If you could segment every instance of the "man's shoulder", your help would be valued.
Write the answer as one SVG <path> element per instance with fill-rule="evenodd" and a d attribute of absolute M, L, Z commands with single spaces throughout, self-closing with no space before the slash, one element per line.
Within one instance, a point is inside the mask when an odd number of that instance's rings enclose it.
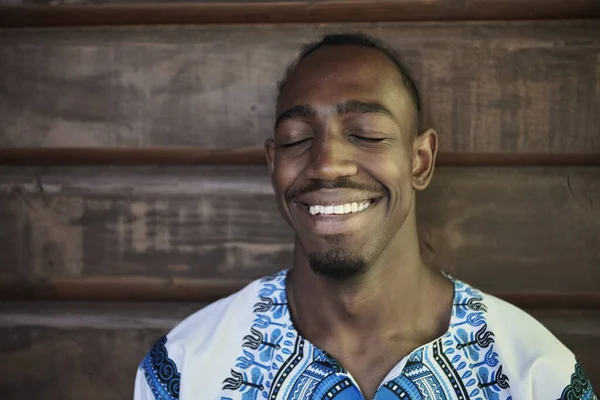
<path fill-rule="evenodd" d="M 483 292 L 483 301 L 487 310 L 486 315 L 486 319 L 490 328 L 496 332 L 497 339 L 502 342 L 509 342 L 513 345 L 518 347 L 518 349 L 523 356 L 527 354 L 534 356 L 539 353 L 548 354 L 554 354 L 558 356 L 573 355 L 546 326 L 526 311 L 498 297 Z"/>
<path fill-rule="evenodd" d="M 235 329 L 233 329 L 243 325 L 246 320 L 250 321 L 252 317 L 252 305 L 256 301 L 260 285 L 263 278 L 252 282 L 240 290 L 226 297 L 209 304 L 190 315 L 179 323 L 165 336 L 171 344 L 185 345 L 188 350 L 199 347 L 203 347 L 206 343 L 212 339 L 217 332 L 221 333 L 220 339 L 223 340 L 227 338 L 221 334 L 226 333 L 233 334 Z"/>
<path fill-rule="evenodd" d="M 255 308 L 264 294 L 274 290 L 284 291 L 285 270 L 274 275 L 260 278 L 250 283 L 240 290 L 227 297 L 223 298 L 208 305 L 188 316 L 156 343 L 165 348 L 171 353 L 178 353 L 184 350 L 188 354 L 203 351 L 212 345 L 221 346 L 225 343 L 241 340 L 238 333 L 253 324 Z"/>
<path fill-rule="evenodd" d="M 251 283 L 236 293 L 210 304 L 189 316 L 177 325 L 168 333 L 155 342 L 140 363 L 137 380 L 140 386 L 139 393 L 145 391 L 153 394 L 154 398 L 171 399 L 179 398 L 180 391 L 185 392 L 201 380 L 203 389 L 207 393 L 217 393 L 220 388 L 221 381 L 212 378 L 226 375 L 234 361 L 248 327 L 252 324 L 255 304 L 260 300 L 260 291 L 264 284 L 266 278 L 262 278 Z M 182 377 L 190 375 L 190 370 L 195 378 L 190 380 Z"/>
<path fill-rule="evenodd" d="M 563 396 L 579 384 L 589 396 L 593 395 L 591 386 L 581 366 L 571 351 L 543 324 L 527 312 L 512 304 L 497 297 L 478 290 L 464 284 L 464 287 L 468 287 L 472 297 L 480 303 L 476 306 L 484 317 L 485 327 L 479 327 L 486 331 L 486 338 L 490 339 L 486 345 L 487 356 L 502 365 L 502 372 L 510 379 L 513 392 L 524 398 L 533 393 L 533 398 L 557 398 L 562 392 Z"/>
<path fill-rule="evenodd" d="M 487 336 L 493 338 L 490 343 L 494 344 L 495 351 L 502 353 L 506 357 L 508 353 L 518 354 L 520 360 L 532 359 L 532 361 L 550 357 L 563 359 L 573 357 L 572 353 L 539 321 L 526 311 L 502 299 L 459 280 L 455 280 L 455 309 L 464 314 L 463 319 L 475 328 L 482 329 L 488 332 Z"/>

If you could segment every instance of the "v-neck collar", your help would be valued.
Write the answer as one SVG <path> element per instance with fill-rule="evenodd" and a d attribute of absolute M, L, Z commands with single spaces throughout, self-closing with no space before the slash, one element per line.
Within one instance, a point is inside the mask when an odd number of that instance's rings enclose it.
<path fill-rule="evenodd" d="M 285 282 L 288 272 L 284 270 L 278 274 L 261 279 L 256 286 L 256 296 L 252 311 L 253 322 L 242 335 L 242 349 L 230 374 L 223 382 L 223 390 L 232 398 L 256 399 L 261 398 L 267 400 L 290 399 L 301 400 L 331 398 L 348 399 L 365 399 L 356 383 L 339 363 L 300 335 L 294 326 L 289 312 Z M 453 306 L 448 329 L 441 337 L 416 349 L 397 363 L 377 389 L 374 399 L 379 400 L 410 398 L 437 398 L 441 395 L 447 399 L 466 400 L 470 398 L 494 398 L 507 400 L 511 397 L 509 381 L 498 351 L 495 335 L 488 325 L 487 310 L 483 293 L 458 280 L 448 277 L 454 284 Z"/>
<path fill-rule="evenodd" d="M 462 324 L 462 320 L 457 312 L 457 307 L 461 307 L 460 298 L 461 288 L 469 286 L 444 273 L 443 276 L 453 283 L 453 298 L 450 318 L 448 328 L 442 335 L 416 348 L 398 362 L 389 372 L 378 387 L 374 398 L 377 399 L 377 394 L 384 385 L 398 377 L 403 371 L 408 361 L 416 354 L 431 346 L 436 342 L 442 339 L 453 335 L 453 328 Z M 313 344 L 298 331 L 291 317 L 288 298 L 286 281 L 289 268 L 275 275 L 281 278 L 279 281 L 283 284 L 282 290 L 290 330 L 295 334 L 297 338 L 303 342 L 305 349 L 323 353 L 330 359 L 331 364 L 337 366 L 340 372 L 347 376 L 360 391 L 358 384 L 354 378 L 341 364 L 325 351 Z"/>

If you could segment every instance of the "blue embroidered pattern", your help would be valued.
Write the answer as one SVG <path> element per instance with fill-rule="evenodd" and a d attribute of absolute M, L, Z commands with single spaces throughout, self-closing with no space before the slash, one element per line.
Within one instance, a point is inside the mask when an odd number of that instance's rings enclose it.
<path fill-rule="evenodd" d="M 140 365 L 144 372 L 146 380 L 152 392 L 157 400 L 172 400 L 179 399 L 180 375 L 174 362 L 169 357 L 165 345 L 167 339 L 164 335 L 160 340 L 155 343 L 149 352 L 142 361 Z"/>
<path fill-rule="evenodd" d="M 381 388 L 375 399 L 433 399 L 440 400 L 453 399 L 464 400 L 472 398 L 484 398 L 490 400 L 510 399 L 503 391 L 509 388 L 508 379 L 502 372 L 502 367 L 498 361 L 498 354 L 493 350 L 494 334 L 487 329 L 484 316 L 487 311 L 480 293 L 458 281 L 454 281 L 455 289 L 454 312 L 450 330 L 441 338 L 437 340 L 430 346 L 431 352 L 421 348 L 412 353 L 400 375 L 384 384 L 385 392 Z"/>
<path fill-rule="evenodd" d="M 593 391 L 591 384 L 584 370 L 578 362 L 575 363 L 575 372 L 571 375 L 570 383 L 563 391 L 560 400 L 597 400 L 597 398 Z"/>
<path fill-rule="evenodd" d="M 291 323 L 285 290 L 286 270 L 276 275 L 262 279 L 259 291 L 259 299 L 254 308 L 255 318 L 249 333 L 244 337 L 242 353 L 237 359 L 236 368 L 223 383 L 223 391 L 232 391 L 230 398 L 238 398 L 240 393 L 243 400 L 274 399 L 294 400 L 323 399 L 350 400 L 364 399 L 349 374 L 325 352 L 317 348 L 300 336 Z M 494 400 L 512 400 L 509 393 L 509 378 L 504 374 L 498 353 L 494 349 L 494 333 L 488 330 L 485 315 L 487 310 L 480 292 L 459 281 L 454 281 L 455 291 L 453 312 L 450 329 L 445 335 L 429 345 L 416 350 L 410 355 L 404 368 L 395 376 L 387 380 L 376 393 L 375 400 L 409 399 L 448 400 L 452 399 L 465 400 L 472 398 Z"/>

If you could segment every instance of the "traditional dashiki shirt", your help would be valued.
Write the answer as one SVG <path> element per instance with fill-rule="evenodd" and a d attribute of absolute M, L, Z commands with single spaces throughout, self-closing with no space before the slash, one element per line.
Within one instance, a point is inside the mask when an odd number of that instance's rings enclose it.
<path fill-rule="evenodd" d="M 141 363 L 137 372 L 134 399 L 139 400 L 239 400 L 310 400 L 315 399 L 360 400 L 364 398 L 352 376 L 328 354 L 312 344 L 297 332 L 290 318 L 285 287 L 286 270 L 279 274 L 256 281 L 237 293 L 210 305 L 187 318 L 153 346 Z M 418 348 L 398 362 L 383 381 L 375 394 L 374 400 L 409 399 L 450 399 L 541 400 L 576 399 L 597 400 L 588 378 L 572 353 L 538 322 L 523 311 L 497 298 L 481 292 L 458 280 L 454 280 L 454 301 L 449 329 L 443 336 Z"/>

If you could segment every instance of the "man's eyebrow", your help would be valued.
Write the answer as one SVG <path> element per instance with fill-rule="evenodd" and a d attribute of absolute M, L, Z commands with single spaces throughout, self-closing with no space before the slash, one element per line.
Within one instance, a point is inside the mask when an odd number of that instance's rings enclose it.
<path fill-rule="evenodd" d="M 297 105 L 288 109 L 281 113 L 277 118 L 275 124 L 275 128 L 282 122 L 286 120 L 290 120 L 304 118 L 310 118 L 316 115 L 317 113 L 315 109 L 308 105 Z"/>
<path fill-rule="evenodd" d="M 353 114 L 351 113 L 362 114 L 381 114 L 396 119 L 392 113 L 389 109 L 382 105 L 376 102 L 365 102 L 357 100 L 349 100 L 336 106 L 336 111 L 338 115 Z"/>
<path fill-rule="evenodd" d="M 380 114 L 395 119 L 395 117 L 389 109 L 377 102 L 367 102 L 356 100 L 349 100 L 345 102 L 337 104 L 335 108 L 335 113 L 340 116 L 348 114 Z M 282 112 L 277 118 L 275 122 L 275 129 L 282 121 L 289 120 L 315 117 L 317 114 L 317 110 L 309 105 L 297 105 Z"/>

